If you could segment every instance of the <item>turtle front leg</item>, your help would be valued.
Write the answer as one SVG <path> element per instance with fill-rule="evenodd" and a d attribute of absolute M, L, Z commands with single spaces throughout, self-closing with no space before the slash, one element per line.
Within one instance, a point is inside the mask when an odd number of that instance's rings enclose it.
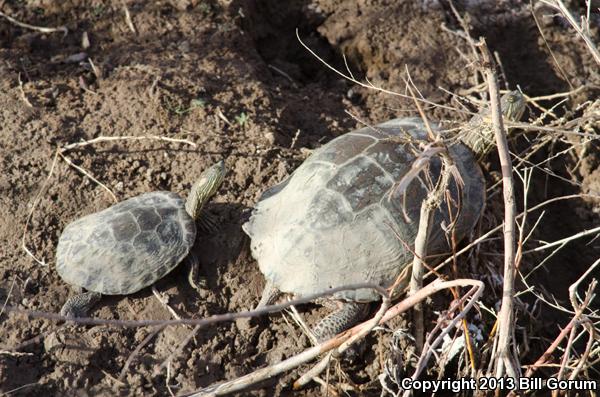
<path fill-rule="evenodd" d="M 186 264 L 189 268 L 188 279 L 189 284 L 196 290 L 199 291 L 208 288 L 208 282 L 206 277 L 200 270 L 200 262 L 198 258 L 194 252 L 190 251 L 188 255 L 184 260 Z"/>
<path fill-rule="evenodd" d="M 346 330 L 360 321 L 365 318 L 368 312 L 369 305 L 365 303 L 349 302 L 344 302 L 341 307 L 321 320 L 317 324 L 313 329 L 313 332 L 318 342 L 323 342 Z"/>
<path fill-rule="evenodd" d="M 65 303 L 61 309 L 60 313 L 62 316 L 75 317 L 86 317 L 93 306 L 99 301 L 103 294 L 91 291 L 79 293 L 69 298 Z"/>
<path fill-rule="evenodd" d="M 255 309 L 259 309 L 266 306 L 273 304 L 282 293 L 276 288 L 272 282 L 268 280 L 264 288 L 259 302 Z"/>

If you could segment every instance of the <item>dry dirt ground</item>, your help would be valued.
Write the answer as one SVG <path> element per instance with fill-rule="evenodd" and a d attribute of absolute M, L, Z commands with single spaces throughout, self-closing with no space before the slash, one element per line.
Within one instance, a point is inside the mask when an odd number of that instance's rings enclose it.
<path fill-rule="evenodd" d="M 209 207 L 222 225 L 214 236 L 202 237 L 200 255 L 209 286 L 200 295 L 187 285 L 185 270 L 178 269 L 156 284 L 176 313 L 192 318 L 250 309 L 256 304 L 264 282 L 250 253 L 241 225 L 262 191 L 289 175 L 313 149 L 360 124 L 346 111 L 369 123 L 417 113 L 412 102 L 359 87 L 333 73 L 311 56 L 296 39 L 295 28 L 305 43 L 334 67 L 344 69 L 343 53 L 356 76 L 397 92 L 404 92 L 407 71 L 425 98 L 450 105 L 452 92 L 465 95 L 476 85 L 474 68 L 459 54 L 471 51 L 462 38 L 447 31 L 460 28 L 446 1 L 325 0 L 263 1 L 242 0 L 102 1 L 2 0 L 0 10 L 22 22 L 47 27 L 66 26 L 69 32 L 40 33 L 0 19 L 0 302 L 22 309 L 57 313 L 72 291 L 54 272 L 55 250 L 60 231 L 72 220 L 114 203 L 105 189 L 59 159 L 31 217 L 24 241 L 39 263 L 24 251 L 21 240 L 28 214 L 49 173 L 57 147 L 101 137 L 153 135 L 187 140 L 196 144 L 149 140 L 102 142 L 71 150 L 66 155 L 113 191 L 119 201 L 146 191 L 169 190 L 184 195 L 202 170 L 223 158 L 229 171 L 225 183 Z M 188 392 L 221 380 L 232 379 L 297 353 L 310 344 L 296 325 L 279 315 L 204 327 L 170 362 L 168 371 L 161 365 L 192 330 L 187 327 L 170 327 L 145 340 L 155 329 L 70 325 L 3 312 L 0 318 L 0 391 L 18 395 L 134 395 L 157 396 Z M 459 12 L 469 17 L 474 38 L 483 35 L 502 61 L 503 86 L 518 86 L 530 96 L 548 95 L 584 86 L 557 108 L 559 116 L 598 96 L 598 68 L 584 43 L 562 19 L 539 9 L 537 27 L 528 2 L 457 1 Z M 529 206 L 563 194 L 600 193 L 599 154 L 593 143 L 545 162 L 544 158 L 568 148 L 558 140 L 535 154 Z M 383 361 L 390 356 L 390 335 L 397 322 L 369 336 L 358 359 L 337 361 L 331 368 L 329 382 L 337 390 L 356 395 L 379 395 Z M 590 236 L 567 245 L 533 275 L 538 286 L 565 302 L 567 288 L 600 254 L 600 243 Z M 598 226 L 598 201 L 575 199 L 549 205 L 529 248 Z M 91 315 L 108 319 L 166 319 L 172 316 L 147 288 L 131 296 L 104 298 Z M 538 337 L 523 356 L 524 364 L 535 360 L 569 318 L 548 306 L 535 307 L 535 322 L 525 315 L 518 328 Z M 288 385 L 302 372 L 298 370 L 265 382 L 250 395 L 319 395 L 318 385 L 294 393 Z M 501 267 L 500 242 L 492 239 L 470 257 L 469 262 Z M 480 231 L 499 224 L 502 218 L 501 194 L 490 197 Z M 440 108 L 426 109 L 431 119 L 465 120 L 465 116 Z M 499 167 L 493 154 L 484 163 L 489 186 L 498 181 Z M 324 311 L 313 304 L 302 307 L 307 322 L 313 323 Z M 525 146 L 538 132 L 522 134 L 510 144 L 515 151 Z M 489 283 L 488 304 L 498 303 L 499 284 Z M 592 13 L 590 34 L 598 42 L 599 15 Z M 532 268 L 546 256 L 525 256 L 523 265 Z M 435 300 L 438 311 L 448 306 L 448 295 Z M 523 209 L 523 186 L 517 183 L 518 208 Z M 127 26 L 123 3 L 127 6 L 136 33 Z M 585 12 L 584 1 L 568 3 L 576 12 Z M 134 360 L 123 370 L 132 352 L 145 341 Z M 85 33 L 90 43 L 86 49 L 81 42 Z M 493 320 L 484 318 L 486 333 Z M 530 119 L 541 112 L 532 107 Z"/>

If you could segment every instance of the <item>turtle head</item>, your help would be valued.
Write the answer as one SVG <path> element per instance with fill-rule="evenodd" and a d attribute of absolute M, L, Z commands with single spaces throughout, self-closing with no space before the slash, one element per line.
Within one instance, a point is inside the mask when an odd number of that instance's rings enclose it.
<path fill-rule="evenodd" d="M 494 133 L 491 114 L 491 110 L 488 108 L 483 109 L 470 120 L 463 129 L 461 138 L 462 142 L 470 148 L 476 156 L 481 158 L 487 154 L 495 145 Z M 518 121 L 523 115 L 525 108 L 525 98 L 521 92 L 514 90 L 503 95 L 500 100 L 500 105 L 503 118 L 504 121 L 513 122 Z M 507 133 L 510 133 L 511 127 L 506 127 Z"/>
<path fill-rule="evenodd" d="M 525 108 L 525 99 L 522 93 L 516 90 L 504 94 L 501 98 L 501 110 L 505 119 L 508 121 L 518 121 L 522 116 L 524 112 Z"/>
<path fill-rule="evenodd" d="M 205 203 L 216 193 L 223 181 L 226 172 L 223 159 L 203 172 L 198 180 L 192 187 L 185 206 L 188 214 L 194 219 L 198 219 Z"/>

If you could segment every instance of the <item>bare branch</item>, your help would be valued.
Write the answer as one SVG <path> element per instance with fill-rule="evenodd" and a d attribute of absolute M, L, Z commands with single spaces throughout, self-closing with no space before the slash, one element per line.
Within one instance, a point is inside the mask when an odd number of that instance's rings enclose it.
<path fill-rule="evenodd" d="M 55 27 L 43 27 L 32 25 L 25 23 L 21 22 L 2 12 L 0 12 L 0 16 L 6 18 L 10 22 L 20 27 L 28 29 L 37 31 L 43 33 L 53 33 L 58 31 L 63 32 L 64 36 L 66 36 L 69 30 L 65 26 Z"/>
<path fill-rule="evenodd" d="M 513 180 L 512 175 L 512 165 L 500 105 L 500 99 L 494 63 L 489 50 L 484 39 L 482 37 L 478 45 L 483 57 L 490 95 L 490 107 L 492 114 L 492 120 L 495 138 L 501 166 L 503 186 L 504 206 L 505 210 L 504 223 L 504 283 L 501 308 L 498 319 L 499 323 L 498 344 L 498 357 L 496 363 L 496 378 L 504 376 L 506 367 L 507 374 L 514 378 L 518 377 L 519 366 L 516 357 L 511 357 L 511 340 L 514 313 L 514 301 L 515 251 L 515 234 L 516 212 Z"/>
<path fill-rule="evenodd" d="M 596 62 L 600 65 L 600 53 L 591 39 L 577 22 L 565 5 L 562 0 L 554 0 L 550 1 L 546 0 L 542 0 L 543 3 L 548 5 L 560 11 L 567 20 L 586 44 Z"/>
<path fill-rule="evenodd" d="M 310 302 L 318 298 L 329 296 L 341 291 L 371 288 L 383 295 L 387 295 L 387 291 L 378 285 L 371 283 L 359 283 L 330 289 L 321 293 L 312 294 L 301 298 L 274 305 L 266 306 L 256 310 L 214 315 L 203 319 L 149 320 L 129 320 L 101 319 L 89 317 L 71 317 L 49 312 L 22 309 L 18 307 L 7 305 L 5 311 L 12 313 L 16 313 L 23 314 L 30 318 L 42 318 L 55 321 L 68 321 L 79 324 L 92 325 L 103 325 L 123 327 L 163 326 L 184 325 L 194 325 L 205 326 L 211 324 L 227 321 L 231 321 L 240 318 L 250 318 L 269 313 L 277 312 L 292 305 L 296 305 Z"/>

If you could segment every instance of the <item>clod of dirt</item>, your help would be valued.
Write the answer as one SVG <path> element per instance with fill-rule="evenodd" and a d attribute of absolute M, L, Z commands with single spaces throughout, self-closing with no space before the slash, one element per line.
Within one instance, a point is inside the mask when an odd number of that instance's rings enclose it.
<path fill-rule="evenodd" d="M 80 329 L 71 327 L 67 327 L 50 334 L 44 340 L 44 347 L 45 351 L 58 361 L 67 363 L 83 365 L 88 365 L 90 359 L 95 353 L 100 346 L 100 341 L 92 335 L 94 330 L 79 333 Z"/>

